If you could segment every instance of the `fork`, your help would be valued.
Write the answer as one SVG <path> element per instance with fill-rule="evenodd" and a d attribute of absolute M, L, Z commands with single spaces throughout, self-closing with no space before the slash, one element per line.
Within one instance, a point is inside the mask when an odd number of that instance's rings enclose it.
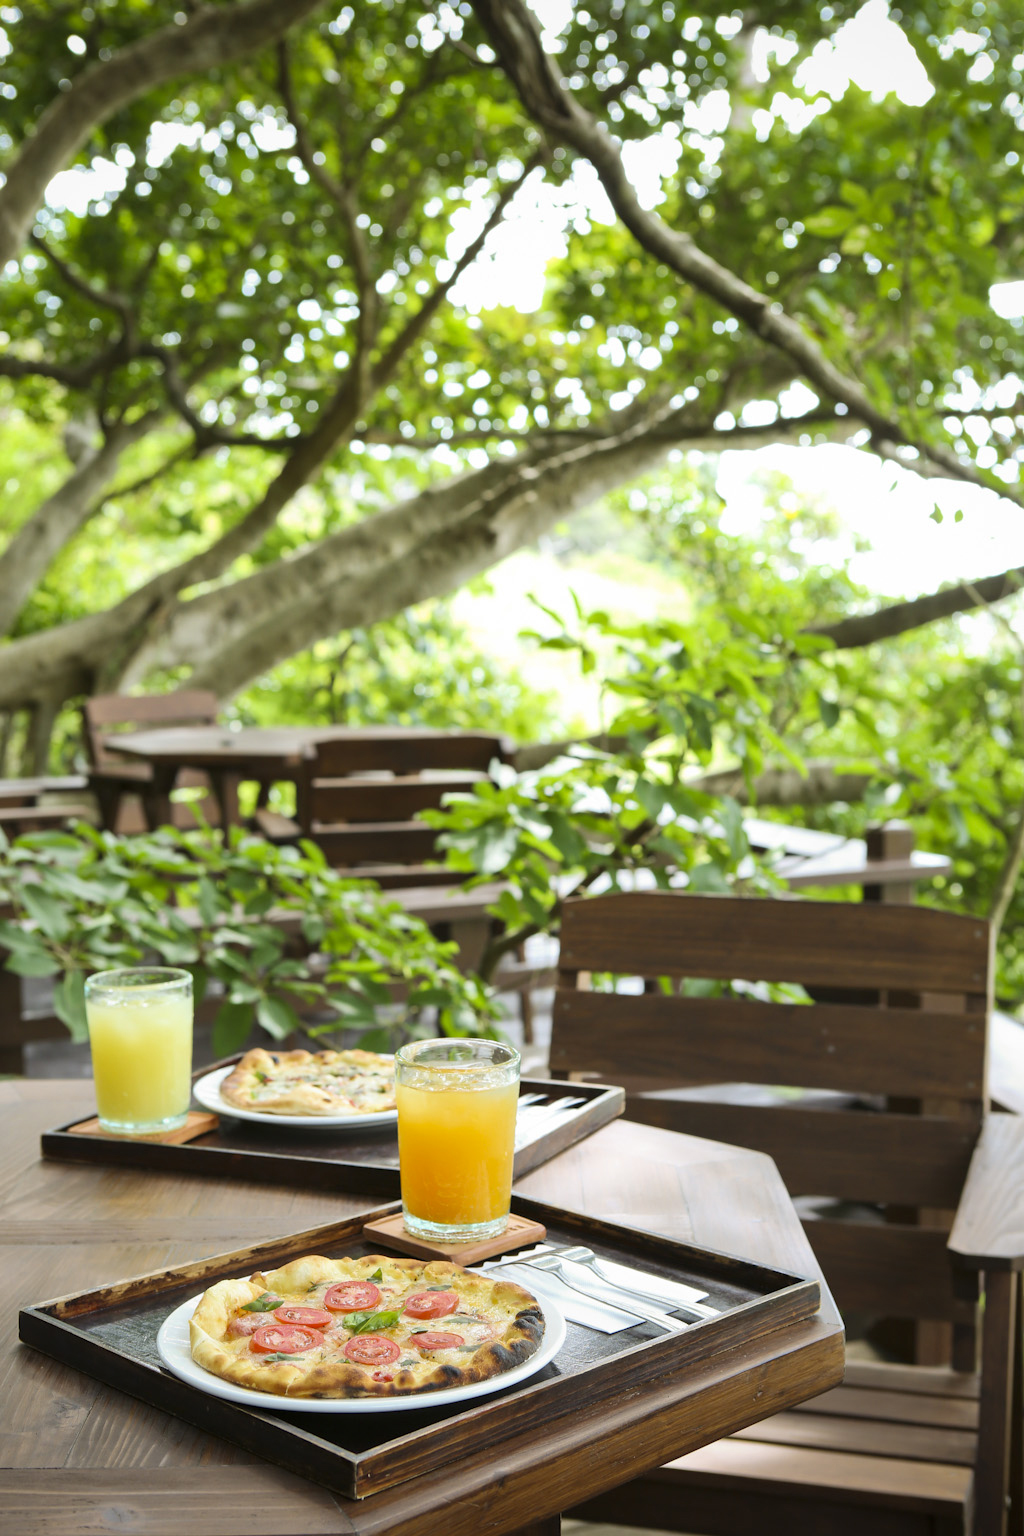
<path fill-rule="evenodd" d="M 578 1283 L 567 1273 L 560 1257 L 555 1254 L 543 1254 L 516 1261 L 530 1267 L 555 1274 L 562 1283 L 591 1300 L 608 1300 L 607 1296 L 601 1297 L 597 1292 Z M 666 1332 L 675 1333 L 684 1331 L 691 1325 L 636 1300 L 632 1294 L 622 1292 L 622 1309 L 664 1328 Z"/>
<path fill-rule="evenodd" d="M 592 1250 L 584 1246 L 551 1246 L 552 1253 L 562 1259 L 585 1266 L 590 1269 L 603 1286 L 632 1297 L 634 1290 L 626 1287 L 609 1275 Z M 701 1319 L 717 1318 L 721 1314 L 717 1308 L 695 1301 L 680 1301 L 673 1301 L 673 1310 L 690 1313 Z M 643 1273 L 637 1270 L 636 1277 L 639 1293 L 652 1299 L 664 1302 L 664 1298 L 643 1291 Z"/>

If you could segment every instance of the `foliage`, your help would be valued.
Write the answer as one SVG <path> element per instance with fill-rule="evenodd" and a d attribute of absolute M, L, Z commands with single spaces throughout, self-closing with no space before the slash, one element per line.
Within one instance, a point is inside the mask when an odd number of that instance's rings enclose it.
<path fill-rule="evenodd" d="M 306 653 L 283 664 L 235 699 L 232 712 L 247 725 L 279 723 L 370 725 L 386 720 L 389 724 L 502 732 L 517 740 L 541 739 L 554 728 L 555 700 L 529 686 L 514 667 L 501 667 L 454 617 L 448 604 L 439 602 L 412 609 L 367 629 L 354 629 L 340 642 L 320 642 Z"/>
<path fill-rule="evenodd" d="M 497 783 L 476 785 L 473 794 L 447 797 L 444 811 L 431 813 L 452 868 L 484 880 L 500 872 L 509 884 L 493 908 L 508 932 L 491 950 L 489 964 L 533 932 L 556 927 L 565 896 L 633 885 L 639 875 L 664 887 L 684 877 L 691 891 L 727 891 L 739 877 L 767 889 L 771 881 L 752 866 L 740 805 L 732 796 L 702 793 L 687 780 L 722 753 L 740 761 L 749 778 L 760 772 L 768 754 L 801 763 L 773 726 L 773 688 L 795 653 L 813 656 L 820 645 L 786 625 L 786 615 L 723 606 L 688 624 L 665 618 L 623 624 L 602 611 L 584 612 L 578 604 L 571 630 L 552 610 L 546 615 L 558 630 L 534 637 L 542 647 L 574 651 L 585 674 L 597 665 L 596 645 L 612 642 L 615 663 L 601 684 L 610 710 L 604 726 L 612 751 L 578 745 L 548 769 L 517 775 L 499 772 Z"/>
<path fill-rule="evenodd" d="M 12 708 L 119 681 L 117 668 L 187 676 L 208 637 L 185 644 L 174 621 L 219 590 L 236 624 L 266 619 L 242 585 L 406 497 L 414 528 L 419 494 L 463 469 L 495 470 L 522 448 L 524 478 L 549 451 L 598 433 L 610 409 L 679 401 L 674 430 L 711 451 L 840 433 L 861 444 L 860 424 L 823 401 L 799 419 L 785 396 L 799 370 L 707 295 L 684 287 L 618 224 L 568 152 L 547 145 L 489 50 L 471 4 L 430 8 L 417 0 L 376 0 L 313 14 L 282 45 L 150 91 L 100 125 L 39 212 L 33 243 L 6 272 L 2 317 L 11 447 L 0 476 L 19 481 L 2 526 L 10 533 L 37 514 L 81 450 L 140 420 L 150 426 L 76 524 L 13 622 L 9 677 L 31 642 L 88 613 L 111 617 L 127 593 L 244 526 L 268 488 L 287 478 L 279 510 L 203 585 L 164 592 L 138 623 L 73 666 L 79 651 L 27 672 Z M 777 303 L 919 443 L 948 445 L 970 474 L 1013 488 L 1024 420 L 1017 397 L 1022 323 L 992 309 L 990 286 L 1016 277 L 1021 254 L 1020 85 L 1024 24 L 1013 5 L 928 4 L 893 15 L 930 86 L 917 101 L 816 80 L 855 4 L 756 5 L 735 16 L 711 7 L 598 0 L 573 9 L 549 45 L 577 99 L 635 156 L 661 168 L 643 195 L 726 271 Z M 7 7 L 0 43 L 6 113 L 0 151 L 13 154 L 68 79 L 166 22 L 168 9 L 105 3 Z M 525 186 L 505 216 L 532 257 L 537 225 L 560 230 L 534 302 L 508 295 L 503 265 L 485 288 L 448 285 L 471 238 L 524 177 Z M 310 659 L 311 681 L 339 654 L 354 673 L 337 691 L 402 708 L 359 664 L 377 644 L 306 588 L 292 603 L 295 618 L 320 605 L 324 652 Z M 382 571 L 377 585 L 384 618 L 445 585 L 430 579 L 439 544 L 414 550 L 424 578 L 411 596 Z M 311 642 L 284 619 L 252 674 L 268 673 Z M 300 456 L 337 409 L 339 427 L 320 455 Z M 771 426 L 752 438 L 751 403 Z M 493 239 L 475 265 L 485 271 L 500 241 Z M 492 527 L 493 559 L 506 548 Z"/>
<path fill-rule="evenodd" d="M 493 1033 L 494 1007 L 477 979 L 460 974 L 453 960 L 455 945 L 440 943 L 421 921 L 384 897 L 372 882 L 345 879 L 327 867 L 315 845 L 278 848 L 234 828 L 226 842 L 215 829 L 181 832 L 167 827 L 151 835 L 119 838 L 81 824 L 73 831 L 29 834 L 4 845 L 0 862 L 0 899 L 13 907 L 13 918 L 0 924 L 0 944 L 8 951 L 7 968 L 21 976 L 56 977 L 55 1010 L 77 1040 L 85 1038 L 84 983 L 86 972 L 157 960 L 192 971 L 197 999 L 221 997 L 214 1021 L 213 1046 L 218 1055 L 236 1050 L 256 1023 L 276 1041 L 302 1030 L 313 1037 L 355 1028 L 368 1049 L 393 1049 L 395 1035 Z"/>

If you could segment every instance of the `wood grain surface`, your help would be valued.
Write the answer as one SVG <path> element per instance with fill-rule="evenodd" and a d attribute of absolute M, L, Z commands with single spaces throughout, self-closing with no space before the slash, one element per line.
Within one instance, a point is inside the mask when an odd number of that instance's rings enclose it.
<path fill-rule="evenodd" d="M 990 1115 L 985 1122 L 969 1171 L 961 1210 L 949 1236 L 949 1247 L 958 1262 L 975 1268 L 1021 1270 L 1024 1266 L 1024 1119 L 1008 1113 Z"/>
<path fill-rule="evenodd" d="M 881 987 L 915 991 L 964 993 L 984 990 L 988 972 L 989 932 L 987 923 L 925 908 L 815 901 L 795 903 L 759 898 L 720 897 L 692 902 L 684 930 L 672 908 L 680 900 L 677 891 L 618 894 L 574 904 L 571 932 L 564 928 L 560 964 L 564 971 L 592 969 L 592 956 L 601 955 L 601 969 L 625 975 L 674 975 L 784 982 L 862 989 Z"/>
<path fill-rule="evenodd" d="M 556 1511 L 775 1411 L 787 1409 L 837 1384 L 843 1370 L 842 1327 L 827 1291 L 818 1315 L 779 1333 L 739 1344 L 697 1365 L 684 1387 L 670 1382 L 584 1406 L 565 1424 L 521 1434 L 501 1448 L 469 1455 L 439 1477 L 421 1477 L 357 1503 L 335 1496 L 16 1343 L 17 1308 L 342 1218 L 376 1203 L 338 1193 L 129 1169 L 46 1163 L 37 1156 L 40 1132 L 91 1109 L 91 1083 L 0 1082 L 0 1242 L 9 1304 L 0 1320 L 0 1469 L 0 1506 L 21 1536 L 59 1536 L 130 1530 L 149 1536 L 300 1536 L 329 1532 L 382 1536 L 484 1536 L 557 1531 Z M 521 1193 L 743 1256 L 769 1266 L 817 1277 L 817 1265 L 773 1163 L 762 1155 L 619 1121 L 522 1179 Z"/>

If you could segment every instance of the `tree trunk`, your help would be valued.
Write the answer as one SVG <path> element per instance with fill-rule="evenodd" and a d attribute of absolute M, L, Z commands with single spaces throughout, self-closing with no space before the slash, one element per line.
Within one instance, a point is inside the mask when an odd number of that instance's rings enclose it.
<path fill-rule="evenodd" d="M 22 609 L 56 557 L 95 513 L 116 472 L 120 458 L 126 448 L 149 432 L 155 424 L 155 416 L 148 415 L 134 423 L 113 428 L 100 446 L 90 446 L 69 477 L 35 512 L 14 536 L 0 558 L 0 636 L 10 631 Z"/>

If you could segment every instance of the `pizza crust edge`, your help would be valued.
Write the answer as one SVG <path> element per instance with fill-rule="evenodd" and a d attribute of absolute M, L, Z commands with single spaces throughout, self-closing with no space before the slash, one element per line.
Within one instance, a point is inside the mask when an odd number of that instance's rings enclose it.
<path fill-rule="evenodd" d="M 544 1335 L 544 1316 L 534 1296 L 514 1282 L 473 1273 L 447 1261 L 424 1261 L 369 1254 L 358 1259 L 332 1260 L 319 1256 L 305 1256 L 267 1274 L 257 1272 L 249 1279 L 220 1280 L 203 1295 L 189 1323 L 192 1359 L 217 1377 L 257 1392 L 300 1398 L 344 1398 L 415 1397 L 448 1388 L 467 1386 L 503 1375 L 536 1354 Z M 433 1285 L 447 1280 L 469 1306 L 499 1302 L 504 1310 L 518 1307 L 501 1338 L 482 1342 L 464 1366 L 426 1361 L 398 1370 L 390 1380 L 374 1381 L 371 1368 L 341 1358 L 311 1366 L 283 1361 L 260 1365 L 251 1355 L 240 1355 L 224 1348 L 219 1339 L 235 1311 L 267 1291 L 284 1293 L 285 1303 L 300 1304 L 312 1284 L 362 1277 L 387 1266 L 399 1271 L 394 1277 Z"/>

